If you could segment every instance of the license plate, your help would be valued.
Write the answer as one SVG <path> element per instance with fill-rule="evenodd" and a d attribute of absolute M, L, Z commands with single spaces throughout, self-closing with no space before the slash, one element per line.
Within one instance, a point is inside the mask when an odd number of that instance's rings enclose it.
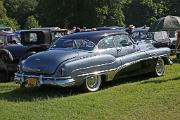
<path fill-rule="evenodd" d="M 28 78 L 27 81 L 28 85 L 31 86 L 36 86 L 37 84 L 37 79 L 35 78 Z"/>

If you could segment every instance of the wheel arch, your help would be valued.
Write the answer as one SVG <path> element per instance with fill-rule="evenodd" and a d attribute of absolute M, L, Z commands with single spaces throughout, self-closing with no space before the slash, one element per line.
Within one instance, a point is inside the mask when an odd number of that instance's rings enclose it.
<path fill-rule="evenodd" d="M 5 49 L 1 49 L 0 52 L 0 60 L 3 55 L 7 55 L 9 61 L 7 62 L 13 62 L 14 59 L 13 56 L 9 50 Z"/>
<path fill-rule="evenodd" d="M 163 60 L 165 65 L 169 65 L 172 64 L 172 60 L 171 62 L 170 58 L 166 57 L 161 57 Z"/>

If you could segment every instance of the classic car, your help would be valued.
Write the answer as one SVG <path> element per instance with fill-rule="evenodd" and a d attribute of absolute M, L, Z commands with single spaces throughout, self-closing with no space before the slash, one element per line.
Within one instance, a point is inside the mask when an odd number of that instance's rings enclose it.
<path fill-rule="evenodd" d="M 129 37 L 128 33 L 116 30 L 100 31 L 78 33 L 67 35 L 58 39 L 47 51 L 40 52 L 29 57 L 21 62 L 18 66 L 18 72 L 15 73 L 15 82 L 19 84 L 23 87 L 31 87 L 45 85 L 56 85 L 64 87 L 77 86 L 81 86 L 86 91 L 95 91 L 99 90 L 103 82 L 130 76 L 147 73 L 151 73 L 156 76 L 162 76 L 164 73 L 165 64 L 170 64 L 171 62 L 169 58 L 170 50 L 169 48 L 156 48 L 151 44 L 146 43 L 142 44 L 137 44 Z"/>
<path fill-rule="evenodd" d="M 6 41 L 10 41 L 7 43 L 8 42 L 1 44 L 0 51 L 0 70 L 2 71 L 4 71 L 0 73 L 3 73 L 1 78 L 0 81 L 6 81 L 4 82 L 10 81 L 10 78 L 13 78 L 15 73 L 17 69 L 17 65 L 19 62 L 20 61 L 35 53 L 46 50 L 51 46 L 53 42 L 54 42 L 52 33 L 54 33 L 54 31 L 52 31 L 45 29 L 39 30 L 41 29 L 36 29 L 38 30 L 21 30 L 20 33 L 20 41 L 18 42 L 14 40 L 12 41 L 8 40 L 13 36 L 11 34 L 11 36 L 7 34 L 1 34 L 0 36 L 2 36 Z M 14 42 L 13 44 L 9 44 L 10 42 Z M 14 37 L 12 38 L 14 39 Z"/>
<path fill-rule="evenodd" d="M 9 69 L 10 69 L 14 68 L 15 70 L 17 66 L 14 66 L 13 64 L 9 64 L 7 65 L 9 66 L 4 65 L 4 61 L 6 61 L 6 63 L 10 63 L 13 58 L 9 52 L 6 48 L 9 46 L 10 48 L 10 46 L 14 46 L 18 44 L 20 44 L 20 40 L 18 36 L 14 33 L 12 32 L 2 31 L 4 32 L 0 32 L 0 81 L 3 81 L 1 80 L 6 79 L 7 71 L 6 71 L 8 66 Z M 3 62 L 1 58 L 3 57 Z M 5 54 L 6 53 L 8 54 Z"/>
<path fill-rule="evenodd" d="M 52 39 L 55 39 L 57 37 L 61 37 L 65 35 L 66 33 L 67 35 L 67 29 L 62 29 L 58 27 L 41 27 L 39 28 L 30 28 L 33 30 L 47 30 L 51 33 Z"/>
<path fill-rule="evenodd" d="M 132 34 L 132 38 L 136 41 L 138 42 L 140 41 L 144 41 L 152 43 L 155 47 L 159 48 L 160 47 L 170 47 L 170 39 L 167 32 L 165 31 L 152 32 L 148 32 L 149 29 L 146 29 L 138 28 L 134 30 L 133 30 Z"/>

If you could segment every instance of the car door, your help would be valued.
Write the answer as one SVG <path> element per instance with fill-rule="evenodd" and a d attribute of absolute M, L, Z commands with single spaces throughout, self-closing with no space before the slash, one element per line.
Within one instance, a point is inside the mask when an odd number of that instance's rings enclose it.
<path fill-rule="evenodd" d="M 117 50 L 114 44 L 114 40 L 113 42 L 114 37 L 112 36 L 108 36 L 104 38 L 99 41 L 98 46 L 97 44 L 98 50 L 97 51 L 102 54 L 110 54 L 115 57 L 117 57 Z"/>
<path fill-rule="evenodd" d="M 143 67 L 143 65 L 141 61 L 139 60 L 144 58 L 146 57 L 146 53 L 142 51 L 140 51 L 138 45 L 133 43 L 131 39 L 128 35 L 124 34 L 121 34 L 119 35 L 114 36 L 114 42 L 117 49 L 117 57 L 118 55 L 117 59 L 122 63 L 122 69 L 119 74 L 122 74 L 119 76 L 127 76 L 137 74 L 140 72 Z"/>
<path fill-rule="evenodd" d="M 114 40 L 115 45 L 117 50 L 117 56 L 119 57 L 129 54 L 136 52 L 140 49 L 139 48 L 136 44 L 134 44 L 129 36 L 125 34 L 120 34 L 122 35 L 115 35 L 113 40 Z"/>

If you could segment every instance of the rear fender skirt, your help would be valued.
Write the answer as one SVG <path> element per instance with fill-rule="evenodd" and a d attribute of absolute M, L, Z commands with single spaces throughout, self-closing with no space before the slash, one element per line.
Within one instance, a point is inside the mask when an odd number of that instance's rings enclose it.
<path fill-rule="evenodd" d="M 82 82 L 84 79 L 85 78 L 89 76 L 94 76 L 98 75 L 102 76 L 100 75 L 106 76 L 106 80 L 104 81 L 107 81 L 112 80 L 115 75 L 116 71 L 115 73 L 117 66 L 118 68 L 118 65 L 116 61 L 115 61 L 111 63 L 109 63 L 98 65 L 87 67 L 74 70 L 73 69 L 71 76 L 74 77 L 72 78 L 76 80 L 76 82 L 78 82 L 82 83 Z M 114 69 L 113 67 L 114 65 Z"/>

